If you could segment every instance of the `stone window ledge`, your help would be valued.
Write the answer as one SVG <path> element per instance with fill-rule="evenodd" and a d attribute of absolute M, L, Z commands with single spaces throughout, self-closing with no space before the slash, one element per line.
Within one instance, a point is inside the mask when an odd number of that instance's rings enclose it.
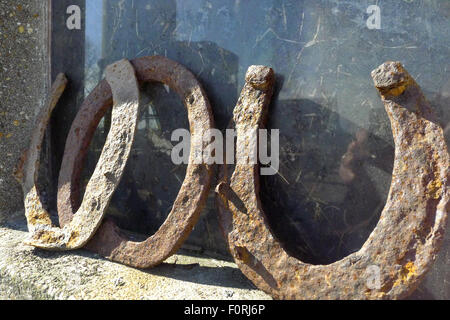
<path fill-rule="evenodd" d="M 98 255 L 82 250 L 71 252 L 51 252 L 39 250 L 23 245 L 22 242 L 26 236 L 26 222 L 18 215 L 4 226 L 0 226 L 0 299 L 76 300 L 241 300 L 266 300 L 271 298 L 257 289 L 245 278 L 234 263 L 213 259 L 201 258 L 186 254 L 186 250 L 181 250 L 182 254 L 173 256 L 160 266 L 144 271 L 131 268 L 102 259 Z"/>

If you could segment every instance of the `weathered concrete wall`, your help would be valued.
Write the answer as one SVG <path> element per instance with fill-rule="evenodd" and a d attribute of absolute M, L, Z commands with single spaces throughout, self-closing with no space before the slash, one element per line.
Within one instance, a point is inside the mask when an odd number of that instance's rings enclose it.
<path fill-rule="evenodd" d="M 15 166 L 22 153 L 27 147 L 36 114 L 43 102 L 47 86 L 48 55 L 47 48 L 47 6 L 46 1 L 38 0 L 33 1 L 25 0 L 14 1 L 10 0 L 1 0 L 0 5 L 0 222 L 12 212 L 23 208 L 22 195 L 19 185 L 12 175 Z"/>

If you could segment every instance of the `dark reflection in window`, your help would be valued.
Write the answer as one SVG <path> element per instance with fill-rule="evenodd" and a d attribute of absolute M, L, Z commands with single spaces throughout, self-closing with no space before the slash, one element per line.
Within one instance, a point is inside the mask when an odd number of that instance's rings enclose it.
<path fill-rule="evenodd" d="M 132 0 L 90 0 L 86 2 L 85 67 L 85 93 L 89 92 L 102 76 L 105 66 L 119 59 L 151 55 L 162 55 L 179 62 L 192 71 L 202 83 L 211 102 L 218 128 L 225 129 L 229 123 L 249 66 L 256 63 L 271 66 L 277 72 L 277 91 L 271 108 L 269 128 L 280 129 L 280 171 L 278 175 L 261 178 L 261 194 L 267 217 L 275 235 L 289 252 L 307 262 L 320 264 L 333 262 L 359 249 L 373 230 L 385 203 L 391 178 L 394 151 L 389 121 L 370 77 L 371 70 L 388 60 L 401 61 L 417 80 L 438 113 L 446 132 L 447 142 L 450 136 L 450 88 L 448 51 L 450 46 L 450 5 L 448 1 L 434 0 L 377 2 L 381 10 L 381 29 L 369 29 L 367 8 L 375 1 L 289 0 Z M 184 178 L 185 168 L 174 166 L 170 160 L 170 134 L 174 129 L 188 128 L 187 115 L 178 97 L 163 86 L 150 84 L 143 87 L 144 99 L 136 142 L 124 179 L 114 197 L 109 212 L 123 228 L 147 234 L 153 233 L 164 220 Z M 187 242 L 206 249 L 226 253 L 226 248 L 218 227 L 212 192 L 201 221 Z M 108 127 L 107 116 L 93 145 L 86 176 L 92 171 Z"/>

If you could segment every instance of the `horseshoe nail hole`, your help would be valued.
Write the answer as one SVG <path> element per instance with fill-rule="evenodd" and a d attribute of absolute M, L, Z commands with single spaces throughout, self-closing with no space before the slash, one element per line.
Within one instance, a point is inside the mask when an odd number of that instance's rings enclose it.
<path fill-rule="evenodd" d="M 317 265 L 326 265 L 337 261 L 360 249 L 376 226 L 387 199 L 390 186 L 394 156 L 393 141 L 388 119 L 381 108 L 371 115 L 370 124 L 363 129 L 357 124 L 332 111 L 337 109 L 332 100 L 314 101 L 303 99 L 276 101 L 271 109 L 269 128 L 280 128 L 280 168 L 278 176 L 261 176 L 261 198 L 268 222 L 274 234 L 288 253 L 304 262 Z M 383 131 L 380 139 L 380 127 Z M 378 134 L 371 134 L 377 130 Z"/>

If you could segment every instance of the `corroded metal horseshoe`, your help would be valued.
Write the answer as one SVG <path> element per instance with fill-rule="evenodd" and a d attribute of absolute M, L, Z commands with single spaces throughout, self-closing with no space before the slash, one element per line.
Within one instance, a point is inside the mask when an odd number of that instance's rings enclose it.
<path fill-rule="evenodd" d="M 217 188 L 220 220 L 235 261 L 246 276 L 258 287 L 278 299 L 397 299 L 405 297 L 415 289 L 435 259 L 442 240 L 450 201 L 450 185 L 449 156 L 441 128 L 435 120 L 432 110 L 415 81 L 398 62 L 387 62 L 371 73 L 375 84 L 381 95 L 391 122 L 395 143 L 395 159 L 392 182 L 388 200 L 377 226 L 361 250 L 331 265 L 308 265 L 289 255 L 274 237 L 268 227 L 259 197 L 259 176 L 256 165 L 236 165 L 231 179 L 225 172 L 224 180 Z M 273 70 L 262 67 L 252 67 L 247 74 L 246 83 L 234 114 L 234 119 L 238 134 L 238 145 L 244 146 L 249 144 L 248 137 L 243 134 L 245 130 L 256 129 L 263 125 L 273 86 Z M 379 270 L 379 287 L 370 285 L 370 270 Z"/>
<path fill-rule="evenodd" d="M 176 91 L 183 101 L 188 111 L 191 135 L 191 155 L 185 179 L 173 206 L 171 213 L 158 231 L 144 242 L 134 242 L 129 240 L 112 221 L 106 221 L 102 224 L 94 238 L 85 247 L 111 260 L 140 268 L 148 268 L 159 264 L 176 252 L 190 233 L 197 222 L 208 196 L 213 172 L 213 167 L 205 164 L 195 164 L 193 148 L 194 143 L 200 141 L 206 131 L 214 127 L 214 121 L 209 101 L 200 84 L 191 72 L 179 64 L 164 57 L 155 56 L 135 59 L 132 63 L 140 82 L 162 82 Z M 59 179 L 58 204 L 58 211 L 61 225 L 67 225 L 71 221 L 78 203 L 81 171 L 84 159 L 96 128 L 99 122 L 111 105 L 111 92 L 106 82 L 102 80 L 85 101 L 75 119 L 68 137 Z M 207 144 L 201 143 L 202 153 Z"/>
<path fill-rule="evenodd" d="M 63 91 L 67 81 L 63 75 L 59 76 L 52 90 L 49 102 L 40 114 L 28 154 L 24 163 L 24 179 L 23 188 L 25 199 L 25 212 L 31 237 L 25 243 L 42 249 L 62 250 L 77 249 L 84 246 L 92 237 L 101 223 L 107 207 L 113 194 L 121 179 L 134 139 L 138 115 L 139 97 L 138 83 L 132 66 L 126 59 L 106 67 L 106 78 L 112 90 L 114 103 L 112 115 L 112 126 L 107 138 L 105 145 L 95 170 L 87 186 L 85 195 L 82 203 L 72 222 L 61 228 L 53 227 L 48 212 L 43 208 L 35 182 L 39 164 L 40 150 L 43 138 L 51 113 Z"/>

